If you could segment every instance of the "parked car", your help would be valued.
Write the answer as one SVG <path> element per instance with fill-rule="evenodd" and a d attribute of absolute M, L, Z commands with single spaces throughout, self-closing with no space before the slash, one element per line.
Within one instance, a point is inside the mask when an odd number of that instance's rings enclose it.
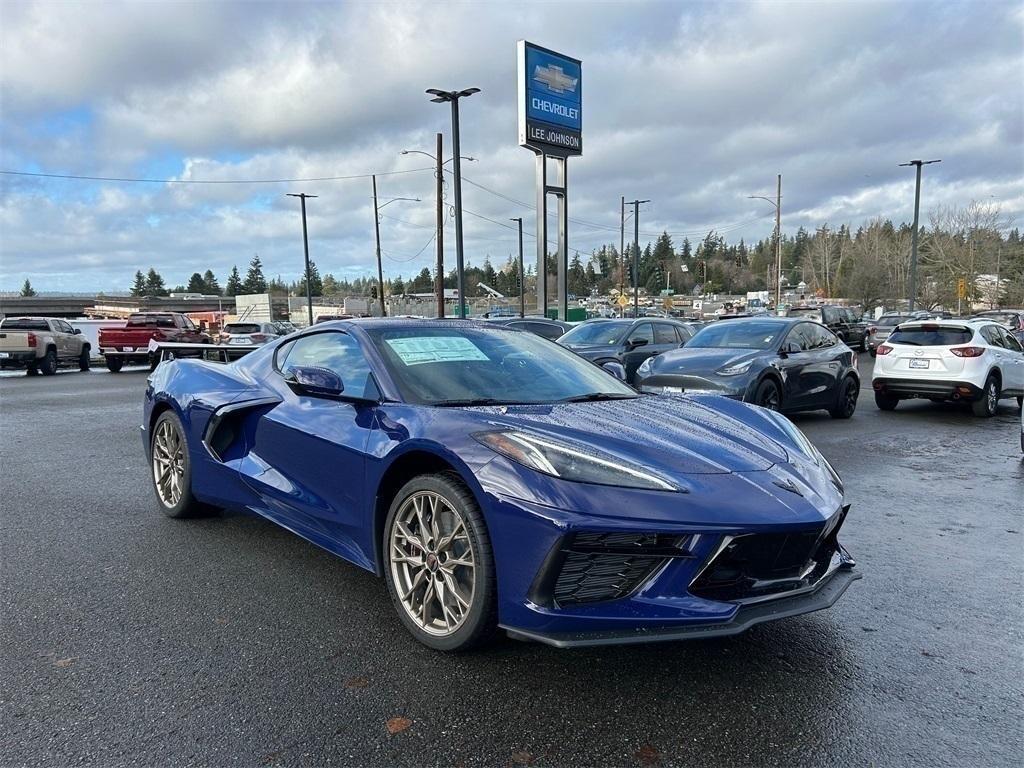
<path fill-rule="evenodd" d="M 798 318 L 761 317 L 720 321 L 700 331 L 684 347 L 645 361 L 637 371 L 640 391 L 658 393 L 713 393 L 783 412 L 826 410 L 835 418 L 850 418 L 856 409 L 860 385 L 856 353 L 823 325 Z"/>
<path fill-rule="evenodd" d="M 1001 309 L 999 310 L 992 310 L 978 313 L 973 317 L 1000 323 L 1010 330 L 1011 334 L 1024 345 L 1024 310 L 1012 309 Z"/>
<path fill-rule="evenodd" d="M 883 314 L 877 321 L 867 323 L 866 334 L 868 349 L 872 357 L 876 356 L 877 347 L 885 341 L 896 326 L 911 319 L 909 315 L 898 313 Z"/>
<path fill-rule="evenodd" d="M 278 335 L 286 335 L 296 331 L 298 327 L 289 321 L 276 321 L 271 324 L 277 329 Z"/>
<path fill-rule="evenodd" d="M 878 347 L 872 383 L 878 408 L 888 411 L 895 409 L 901 399 L 924 398 L 939 402 L 949 400 L 970 402 L 975 415 L 983 417 L 995 415 L 999 399 L 1016 396 L 1019 404 L 1024 404 L 1024 346 L 1001 325 L 985 320 L 930 320 L 901 323 L 890 335 L 885 344 Z"/>
<path fill-rule="evenodd" d="M 210 344 L 211 339 L 202 326 L 198 326 L 184 314 L 167 312 L 132 313 L 123 328 L 101 328 L 99 332 L 99 342 L 106 366 L 113 373 L 119 372 L 125 364 L 147 364 L 154 368 L 159 359 L 149 351 L 150 340 L 157 341 Z"/>
<path fill-rule="evenodd" d="M 538 316 L 528 316 L 524 318 L 514 317 L 505 317 L 489 318 L 486 323 L 528 331 L 550 340 L 557 340 L 573 327 L 572 323 Z"/>
<path fill-rule="evenodd" d="M 598 365 L 615 362 L 623 366 L 627 382 L 635 382 L 636 372 L 642 362 L 648 358 L 679 347 L 694 335 L 687 325 L 674 319 L 641 319 L 595 319 L 580 323 L 558 339 L 559 343 Z"/>
<path fill-rule="evenodd" d="M 850 308 L 831 305 L 822 305 L 818 306 L 791 306 L 787 312 L 787 317 L 799 317 L 815 321 L 823 325 L 834 333 L 846 344 L 862 351 L 868 351 L 866 330 L 868 324 L 860 322 L 860 316 Z"/>
<path fill-rule="evenodd" d="M 89 370 L 91 351 L 90 343 L 81 336 L 81 331 L 73 327 L 63 319 L 42 317 L 8 317 L 0 321 L 0 369 L 25 368 L 28 375 L 54 375 L 60 365 L 73 365 L 84 371 Z"/>
<path fill-rule="evenodd" d="M 217 344 L 249 345 L 253 344 L 260 345 L 277 338 L 281 335 L 277 326 L 272 323 L 237 322 L 225 324 L 217 338 Z"/>
<path fill-rule="evenodd" d="M 316 316 L 313 324 L 319 324 L 327 322 L 332 322 L 337 320 L 352 319 L 354 316 L 350 314 L 325 314 Z"/>
<path fill-rule="evenodd" d="M 837 536 L 849 509 L 841 479 L 800 431 L 780 415 L 724 398 L 646 397 L 556 343 L 483 323 L 388 318 L 313 327 L 270 343 L 227 366 L 188 358 L 159 365 L 144 396 L 143 443 L 157 505 L 168 517 L 191 517 L 223 506 L 251 511 L 384 578 L 399 620 L 417 640 L 434 649 L 455 651 L 481 644 L 500 629 L 515 637 L 565 647 L 731 635 L 757 623 L 831 606 L 859 574 Z"/>

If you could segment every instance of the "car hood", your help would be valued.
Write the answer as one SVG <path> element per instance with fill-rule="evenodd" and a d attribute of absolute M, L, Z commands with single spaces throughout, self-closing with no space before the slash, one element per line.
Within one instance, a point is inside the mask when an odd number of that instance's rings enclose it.
<path fill-rule="evenodd" d="M 736 365 L 765 354 L 764 350 L 749 349 L 697 348 L 684 348 L 667 352 L 654 359 L 651 370 L 652 374 L 681 372 L 696 373 L 714 372 L 726 366 Z"/>
<path fill-rule="evenodd" d="M 601 344 L 564 344 L 567 348 L 584 357 L 591 360 L 601 357 L 614 357 L 620 350 L 619 345 Z"/>
<path fill-rule="evenodd" d="M 699 474 L 762 471 L 789 460 L 786 448 L 754 426 L 759 420 L 753 412 L 749 424 L 744 418 L 748 411 L 730 407 L 731 413 L 691 398 L 646 396 L 635 399 L 552 405 L 488 407 L 469 409 L 484 415 L 495 427 L 516 428 L 542 433 L 554 438 L 592 446 L 644 465 L 658 468 L 670 474 Z"/>

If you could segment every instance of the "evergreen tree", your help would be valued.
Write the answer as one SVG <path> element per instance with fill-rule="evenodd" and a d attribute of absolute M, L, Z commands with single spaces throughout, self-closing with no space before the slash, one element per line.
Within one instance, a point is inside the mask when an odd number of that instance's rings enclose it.
<path fill-rule="evenodd" d="M 230 274 L 224 289 L 224 295 L 232 297 L 244 292 L 243 291 L 243 284 L 238 271 L 237 266 L 233 266 Z"/>
<path fill-rule="evenodd" d="M 690 242 L 688 238 L 684 238 L 679 255 L 681 259 L 685 260 L 689 260 L 692 256 L 692 250 Z"/>
<path fill-rule="evenodd" d="M 203 276 L 199 272 L 194 272 L 190 278 L 187 286 L 186 291 L 190 293 L 204 293 L 206 286 Z"/>
<path fill-rule="evenodd" d="M 145 295 L 152 296 L 167 296 L 168 292 L 165 286 L 163 278 L 152 266 L 148 271 L 145 282 Z"/>
<path fill-rule="evenodd" d="M 333 296 L 340 292 L 339 286 L 336 280 L 332 274 L 329 273 L 323 277 L 322 284 L 322 295 L 327 296 Z"/>
<path fill-rule="evenodd" d="M 393 296 L 401 296 L 405 294 L 406 288 L 401 276 L 399 276 L 391 282 L 390 294 Z"/>
<path fill-rule="evenodd" d="M 203 276 L 203 293 L 209 295 L 221 295 L 221 288 L 217 279 L 212 270 L 207 269 Z"/>
<path fill-rule="evenodd" d="M 27 277 L 26 279 L 20 293 L 21 297 L 33 297 L 37 295 L 35 290 L 32 287 L 29 279 Z"/>
<path fill-rule="evenodd" d="M 570 261 L 567 284 L 567 292 L 577 297 L 582 297 L 589 296 L 589 286 L 587 281 L 586 272 L 583 266 L 578 251 Z"/>
<path fill-rule="evenodd" d="M 259 294 L 266 293 L 268 289 L 267 282 L 263 273 L 262 267 L 262 263 L 257 253 L 251 260 L 246 277 L 242 285 L 242 293 L 247 294 Z"/>
<path fill-rule="evenodd" d="M 310 295 L 316 297 L 322 296 L 324 292 L 324 287 L 317 267 L 314 261 L 310 260 L 309 265 L 309 280 L 311 289 Z M 305 273 L 299 280 L 298 288 L 301 295 L 306 295 L 306 286 Z"/>
<path fill-rule="evenodd" d="M 146 280 L 141 270 L 138 270 L 135 275 L 134 282 L 131 291 L 131 295 L 134 297 L 140 297 L 145 295 L 146 291 Z"/>

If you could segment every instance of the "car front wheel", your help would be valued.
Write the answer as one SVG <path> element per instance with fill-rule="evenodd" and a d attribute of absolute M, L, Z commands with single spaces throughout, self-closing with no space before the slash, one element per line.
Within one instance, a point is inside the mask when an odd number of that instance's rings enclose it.
<path fill-rule="evenodd" d="M 972 410 L 975 416 L 988 418 L 995 415 L 997 409 L 999 397 L 999 385 L 998 381 L 994 376 L 990 375 L 986 381 L 980 398 L 972 402 Z"/>
<path fill-rule="evenodd" d="M 471 492 L 454 473 L 440 473 L 414 477 L 395 495 L 385 525 L 383 545 L 384 572 L 389 592 L 401 620 L 418 641 L 436 650 L 463 651 L 481 644 L 492 636 L 496 628 L 496 584 L 491 546 L 482 514 Z"/>
<path fill-rule="evenodd" d="M 770 379 L 766 379 L 759 384 L 754 396 L 754 402 L 755 404 L 773 411 L 779 411 L 781 407 L 781 395 L 778 385 Z"/>

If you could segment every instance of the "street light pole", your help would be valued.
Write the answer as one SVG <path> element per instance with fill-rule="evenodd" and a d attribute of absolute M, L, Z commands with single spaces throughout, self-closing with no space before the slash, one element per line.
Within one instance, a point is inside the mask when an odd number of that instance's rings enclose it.
<path fill-rule="evenodd" d="M 443 134 L 439 132 L 436 135 L 436 227 L 437 231 L 436 238 L 436 264 L 435 287 L 437 306 L 437 318 L 444 318 L 445 314 L 444 295 L 444 249 L 443 242 L 444 238 L 443 225 Z"/>
<path fill-rule="evenodd" d="M 311 287 L 310 262 L 309 257 L 306 212 L 306 207 L 305 202 L 307 198 L 315 198 L 319 196 L 302 193 L 286 193 L 286 195 L 299 198 L 301 203 L 301 210 L 303 235 L 305 266 L 305 275 L 308 318 L 309 325 L 313 326 L 313 317 Z"/>
<path fill-rule="evenodd" d="M 516 218 L 510 218 L 510 220 L 518 223 L 518 262 L 520 302 L 520 317 L 525 317 L 525 279 L 523 271 L 524 269 L 523 243 L 523 219 L 520 217 Z"/>
<path fill-rule="evenodd" d="M 922 171 L 922 166 L 942 162 L 938 159 L 929 161 L 915 160 L 899 164 L 900 167 L 916 166 L 916 178 L 911 257 L 908 290 L 908 311 L 913 312 L 916 300 L 916 287 L 918 244 L 919 224 L 919 209 Z"/>
<path fill-rule="evenodd" d="M 460 318 L 466 319 L 463 231 L 463 217 L 461 193 L 460 132 L 458 103 L 460 98 L 467 97 L 479 92 L 480 88 L 469 88 L 459 91 L 445 91 L 438 89 L 427 89 L 426 93 L 435 96 L 431 101 L 437 103 L 451 102 L 452 112 L 452 126 L 455 226 L 459 313 Z"/>
<path fill-rule="evenodd" d="M 638 243 L 639 231 L 639 204 L 652 202 L 649 200 L 635 200 L 630 203 L 634 208 L 634 240 L 632 264 L 632 275 L 634 287 L 634 319 L 639 317 L 639 298 L 638 285 L 639 273 L 638 269 L 639 249 Z"/>
<path fill-rule="evenodd" d="M 378 295 L 382 317 L 386 317 L 386 308 L 385 304 L 380 237 L 380 219 L 379 210 L 389 204 L 398 201 L 412 201 L 419 202 L 420 198 L 413 198 L 399 197 L 391 199 L 383 204 L 378 205 L 378 201 L 376 179 L 376 175 L 372 175 L 372 185 L 374 213 L 376 255 L 378 275 Z"/>
<path fill-rule="evenodd" d="M 755 199 L 764 200 L 775 207 L 775 222 L 774 239 L 776 267 L 776 283 L 775 290 L 776 298 L 775 303 L 777 312 L 781 304 L 782 259 L 781 242 L 781 174 L 777 174 L 777 192 L 775 200 L 769 198 L 764 196 L 746 196 L 750 199 Z M 766 284 L 766 289 L 771 287 Z"/>

